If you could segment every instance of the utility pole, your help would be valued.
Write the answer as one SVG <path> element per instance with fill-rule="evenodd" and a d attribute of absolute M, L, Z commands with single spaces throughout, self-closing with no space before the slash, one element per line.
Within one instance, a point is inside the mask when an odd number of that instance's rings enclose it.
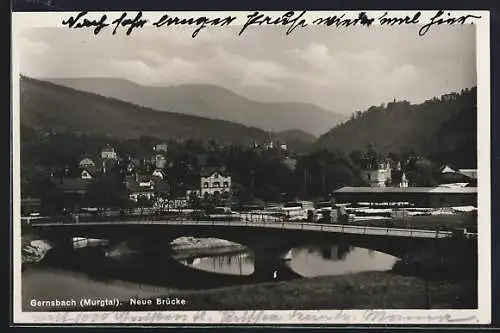
<path fill-rule="evenodd" d="M 322 182 L 322 192 L 325 199 L 327 195 L 326 192 L 326 177 L 324 167 L 324 162 L 322 161 L 320 161 Z"/>
<path fill-rule="evenodd" d="M 254 175 L 255 171 L 254 170 L 250 170 L 250 173 L 251 179 L 250 179 L 252 195 L 255 195 L 254 190 Z"/>
<path fill-rule="evenodd" d="M 425 290 L 425 308 L 427 309 L 431 309 L 431 304 L 429 288 L 427 278 L 424 278 Z"/>

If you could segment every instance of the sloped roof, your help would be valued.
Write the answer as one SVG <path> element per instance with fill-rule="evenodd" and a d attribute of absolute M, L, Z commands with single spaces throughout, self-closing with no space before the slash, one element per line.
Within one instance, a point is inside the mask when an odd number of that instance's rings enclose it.
<path fill-rule="evenodd" d="M 152 172 L 155 173 L 160 173 L 164 176 L 162 177 L 166 177 L 166 172 L 163 170 L 159 168 L 156 169 Z"/>
<path fill-rule="evenodd" d="M 200 171 L 200 175 L 203 177 L 208 177 L 214 174 L 214 173 L 218 173 L 225 177 L 228 177 L 229 175 L 224 169 L 217 167 L 205 167 Z"/>
<path fill-rule="evenodd" d="M 477 179 L 477 169 L 459 169 L 459 172 L 467 177 L 471 178 L 472 179 Z"/>
<path fill-rule="evenodd" d="M 114 146 L 113 148 L 111 145 L 107 144 L 102 148 L 101 152 L 115 152 Z"/>
<path fill-rule="evenodd" d="M 448 166 L 447 165 L 443 167 L 441 171 L 441 173 L 454 173 L 458 172 Z"/>
<path fill-rule="evenodd" d="M 93 166 L 89 166 L 85 167 L 82 167 L 81 169 L 82 173 L 83 171 L 87 171 L 91 176 L 93 176 L 97 175 L 99 171 L 97 167 Z"/>
<path fill-rule="evenodd" d="M 60 191 L 65 192 L 72 193 L 70 192 L 79 193 L 86 192 L 90 183 L 90 181 L 79 178 L 64 178 L 62 179 L 52 179 L 52 181 L 57 187 Z"/>
<path fill-rule="evenodd" d="M 95 162 L 89 158 L 85 158 L 83 159 L 79 162 L 79 166 L 82 167 L 89 165 L 95 166 Z"/>
<path fill-rule="evenodd" d="M 166 181 L 157 176 L 149 175 L 133 175 L 126 177 L 126 181 L 127 187 L 129 191 L 138 193 L 143 192 L 149 192 L 153 191 L 158 192 L 165 192 L 169 190 L 168 184 Z M 141 187 L 140 184 L 142 182 L 148 182 L 151 181 L 153 188 L 147 187 Z"/>
<path fill-rule="evenodd" d="M 412 187 L 344 187 L 333 192 L 335 193 L 477 193 L 477 187 Z"/>
<path fill-rule="evenodd" d="M 437 187 L 453 188 L 460 187 L 465 187 L 469 184 L 467 183 L 450 183 L 446 184 L 441 184 Z"/>

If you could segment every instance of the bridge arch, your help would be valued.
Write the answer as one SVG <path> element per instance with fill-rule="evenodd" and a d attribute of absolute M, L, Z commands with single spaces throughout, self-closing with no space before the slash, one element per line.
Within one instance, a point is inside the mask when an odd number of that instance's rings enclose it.
<path fill-rule="evenodd" d="M 295 222 L 267 222 L 225 221 L 120 221 L 116 222 L 51 223 L 39 223 L 32 226 L 42 231 L 49 238 L 66 239 L 70 237 L 102 238 L 106 239 L 133 240 L 150 244 L 155 242 L 162 243 L 169 242 L 179 237 L 190 236 L 201 238 L 213 237 L 223 239 L 241 244 L 252 250 L 257 255 L 262 252 L 267 256 L 273 252 L 278 253 L 287 251 L 293 247 L 317 242 L 347 244 L 352 246 L 365 248 L 389 254 L 401 258 L 407 253 L 426 246 L 438 240 L 450 236 L 446 232 L 439 234 L 429 230 L 422 230 L 366 227 L 338 225 L 329 225 Z"/>

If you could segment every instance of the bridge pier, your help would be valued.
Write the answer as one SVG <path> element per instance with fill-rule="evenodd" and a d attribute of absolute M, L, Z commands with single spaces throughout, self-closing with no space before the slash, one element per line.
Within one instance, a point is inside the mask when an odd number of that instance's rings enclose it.
<path fill-rule="evenodd" d="M 64 235 L 59 235 L 56 237 L 50 237 L 49 239 L 50 243 L 54 246 L 52 247 L 58 251 L 59 251 L 67 253 L 68 252 L 72 252 L 75 250 L 73 237 L 72 236 Z"/>
<path fill-rule="evenodd" d="M 252 277 L 257 280 L 263 281 L 280 280 L 287 280 L 295 278 L 300 278 L 301 276 L 291 270 L 287 264 L 287 261 L 291 259 L 291 252 L 291 245 L 281 245 L 268 246 L 258 245 L 249 246 L 253 254 L 254 262 L 254 272 L 252 273 Z"/>

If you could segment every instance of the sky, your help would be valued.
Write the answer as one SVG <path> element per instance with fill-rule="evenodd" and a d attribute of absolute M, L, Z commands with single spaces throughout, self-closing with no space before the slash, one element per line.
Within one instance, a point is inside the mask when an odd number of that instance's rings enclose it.
<path fill-rule="evenodd" d="M 21 74 L 36 78 L 114 77 L 127 79 L 144 85 L 167 86 L 185 84 L 212 84 L 224 87 L 248 98 L 260 101 L 288 101 L 313 103 L 325 109 L 346 115 L 397 99 L 418 103 L 430 98 L 476 85 L 475 29 L 473 25 L 439 27 L 422 36 L 418 35 L 419 26 L 389 27 L 353 27 L 343 30 L 324 27 L 308 27 L 296 30 L 287 36 L 284 27 L 265 27 L 258 29 L 250 29 L 238 37 L 238 27 L 217 27 L 204 29 L 194 38 L 190 37 L 194 28 L 182 27 L 155 30 L 148 28 L 133 31 L 132 35 L 102 33 L 95 37 L 92 32 L 59 28 L 34 28 L 22 31 L 19 41 Z"/>

